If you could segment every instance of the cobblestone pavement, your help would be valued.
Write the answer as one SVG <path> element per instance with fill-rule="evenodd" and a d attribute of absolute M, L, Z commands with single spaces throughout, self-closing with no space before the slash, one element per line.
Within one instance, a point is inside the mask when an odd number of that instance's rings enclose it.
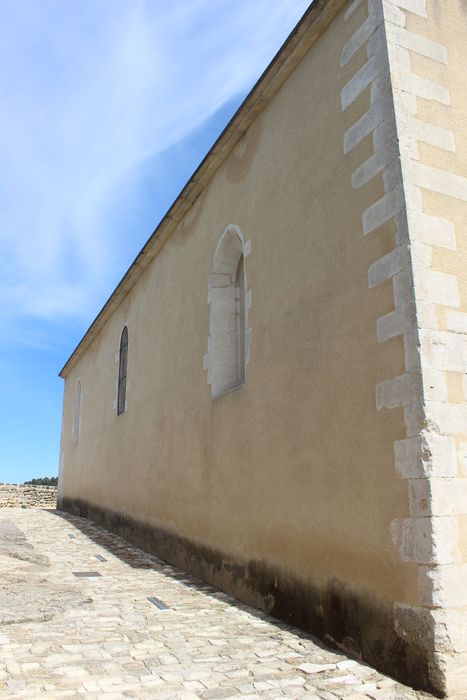
<path fill-rule="evenodd" d="M 400 685 L 360 663 L 323 646 L 306 635 L 244 605 L 138 549 L 86 520 L 50 511 L 13 509 L 0 513 L 0 697 L 5 698 L 140 698 L 192 699 L 199 698 L 306 698 L 364 700 L 414 700 L 429 697 Z M 161 611 L 147 599 L 153 595 L 169 607 Z M 73 572 L 98 572 L 100 577 L 76 577 Z"/>

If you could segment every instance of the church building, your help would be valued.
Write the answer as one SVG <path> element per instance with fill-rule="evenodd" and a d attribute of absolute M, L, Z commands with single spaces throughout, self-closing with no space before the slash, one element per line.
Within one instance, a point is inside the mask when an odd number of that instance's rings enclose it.
<path fill-rule="evenodd" d="M 94 520 L 146 550 L 258 608 L 307 631 L 411 685 L 442 695 L 467 692 L 467 9 L 466 0 L 315 0 L 165 215 L 61 371 L 65 383 L 59 479 L 59 508 Z"/>

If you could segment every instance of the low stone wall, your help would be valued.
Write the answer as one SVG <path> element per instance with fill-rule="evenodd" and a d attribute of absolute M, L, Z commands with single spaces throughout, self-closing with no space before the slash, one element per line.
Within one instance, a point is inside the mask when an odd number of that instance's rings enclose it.
<path fill-rule="evenodd" d="M 15 507 L 32 508 L 56 508 L 57 488 L 53 486 L 25 485 L 8 484 L 0 483 L 0 508 L 11 508 Z"/>

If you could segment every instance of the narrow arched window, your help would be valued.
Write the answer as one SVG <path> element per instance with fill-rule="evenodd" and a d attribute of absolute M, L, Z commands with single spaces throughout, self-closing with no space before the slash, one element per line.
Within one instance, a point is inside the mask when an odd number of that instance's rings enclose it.
<path fill-rule="evenodd" d="M 236 354 L 235 358 L 236 370 L 236 385 L 241 385 L 245 380 L 245 289 L 244 266 L 244 256 L 242 254 L 239 260 L 235 277 L 235 344 Z"/>
<path fill-rule="evenodd" d="M 214 256 L 212 272 L 209 278 L 210 334 L 208 345 L 208 352 L 205 358 L 205 366 L 208 370 L 208 380 L 213 398 L 220 396 L 242 385 L 245 381 L 245 367 L 247 359 L 247 332 L 246 286 L 243 239 L 238 228 L 231 226 L 225 230 L 218 243 Z"/>
<path fill-rule="evenodd" d="M 79 379 L 76 386 L 74 408 L 72 432 L 72 437 L 73 445 L 77 445 L 79 436 L 80 423 L 81 401 L 81 382 Z"/>
<path fill-rule="evenodd" d="M 127 373 L 128 351 L 128 330 L 125 325 L 121 335 L 119 355 L 119 364 L 118 387 L 117 415 L 124 413 L 126 400 L 126 383 Z"/>

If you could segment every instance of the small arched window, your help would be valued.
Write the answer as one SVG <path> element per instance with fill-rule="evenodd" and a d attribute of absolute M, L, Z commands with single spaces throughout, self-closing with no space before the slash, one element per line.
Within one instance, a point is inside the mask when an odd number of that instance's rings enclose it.
<path fill-rule="evenodd" d="M 127 373 L 128 351 L 128 330 L 125 325 L 121 335 L 119 355 L 119 364 L 118 387 L 117 415 L 124 413 L 126 401 L 126 383 Z"/>
<path fill-rule="evenodd" d="M 72 437 L 73 445 L 77 445 L 79 436 L 80 423 L 81 401 L 81 382 L 82 381 L 78 380 L 75 393 L 74 411 L 72 431 Z"/>
<path fill-rule="evenodd" d="M 244 261 L 245 249 L 241 232 L 237 227 L 229 226 L 219 240 L 214 256 L 212 272 L 209 278 L 210 334 L 208 344 L 208 352 L 205 358 L 205 366 L 208 370 L 208 380 L 213 398 L 220 396 L 242 385 L 245 381 L 245 368 L 248 357 L 249 333 L 247 326 L 247 317 L 245 265 Z"/>

